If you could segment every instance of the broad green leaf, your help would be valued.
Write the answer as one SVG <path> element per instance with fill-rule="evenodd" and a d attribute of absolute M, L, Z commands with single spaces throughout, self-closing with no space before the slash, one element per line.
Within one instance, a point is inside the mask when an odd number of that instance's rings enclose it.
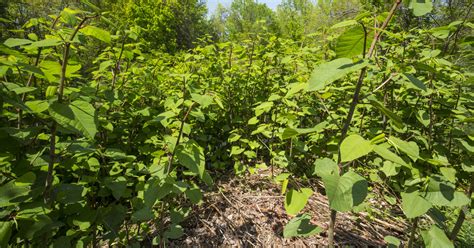
<path fill-rule="evenodd" d="M 259 121 L 259 119 L 258 118 L 254 116 L 255 117 L 250 118 L 248 122 L 249 125 L 254 125 L 258 123 Z"/>
<path fill-rule="evenodd" d="M 318 124 L 315 127 L 311 128 L 285 128 L 282 134 L 282 139 L 288 139 L 299 135 L 311 133 L 315 132 L 319 132 L 321 131 L 327 126 L 328 122 L 325 121 Z"/>
<path fill-rule="evenodd" d="M 52 61 L 47 60 L 40 62 L 40 66 L 42 70 L 45 74 L 55 75 L 57 76 L 61 75 L 61 73 L 62 67 L 60 63 L 56 61 Z M 80 70 L 82 66 L 80 65 L 82 64 L 71 64 L 69 63 L 66 68 L 66 77 L 78 76 L 74 73 Z"/>
<path fill-rule="evenodd" d="M 71 9 L 67 8 L 65 8 L 60 14 L 62 21 L 72 26 L 76 25 L 77 21 L 77 19 L 75 15 L 75 11 Z"/>
<path fill-rule="evenodd" d="M 56 102 L 50 105 L 49 110 L 50 115 L 59 124 L 63 127 L 67 129 L 81 134 L 90 139 L 94 139 L 95 135 L 97 132 L 97 118 L 96 113 L 94 107 L 89 103 L 81 100 L 77 100 L 69 104 L 65 104 Z"/>
<path fill-rule="evenodd" d="M 322 178 L 325 178 L 332 175 L 339 175 L 339 167 L 338 167 L 336 162 L 331 159 L 327 158 L 323 158 L 321 159 L 317 159 L 314 163 L 314 173 L 312 174 L 315 174 Z"/>
<path fill-rule="evenodd" d="M 389 136 L 389 143 L 397 149 L 408 155 L 413 161 L 416 161 L 419 157 L 419 149 L 418 145 L 414 142 L 413 141 L 407 142 L 397 138 L 393 136 Z"/>
<path fill-rule="evenodd" d="M 456 139 L 459 143 L 460 144 L 459 147 L 464 150 L 468 152 L 469 153 L 473 154 L 474 152 L 474 145 L 472 145 L 467 141 L 462 139 Z M 470 142 L 472 143 L 474 144 L 474 142 Z"/>
<path fill-rule="evenodd" d="M 127 186 L 127 182 L 126 178 L 122 177 L 113 178 L 109 177 L 106 177 L 104 181 L 105 186 L 108 188 L 112 191 L 112 194 L 116 200 L 118 200 L 124 196 Z"/>
<path fill-rule="evenodd" d="M 169 239 L 177 239 L 181 237 L 184 233 L 184 232 L 183 228 L 179 225 L 172 225 L 168 230 L 164 232 L 163 237 Z"/>
<path fill-rule="evenodd" d="M 340 151 L 341 149 L 341 162 L 345 162 L 354 160 L 359 158 L 368 154 L 373 150 L 374 146 L 371 142 L 366 140 L 360 136 L 356 134 L 352 134 L 354 135 L 347 136 L 341 144 Z"/>
<path fill-rule="evenodd" d="M 392 236 L 389 235 L 384 237 L 384 241 L 387 243 L 387 247 L 390 248 L 396 248 L 400 247 L 401 242 L 400 239 L 397 238 L 393 236 Z"/>
<path fill-rule="evenodd" d="M 404 73 L 402 74 L 406 80 L 404 80 L 404 82 L 408 82 L 412 84 L 411 85 L 412 87 L 420 90 L 427 91 L 427 89 L 424 83 L 420 80 L 411 74 L 407 73 Z"/>
<path fill-rule="evenodd" d="M 234 142 L 238 141 L 241 137 L 241 135 L 234 133 L 233 133 L 229 135 L 228 142 Z"/>
<path fill-rule="evenodd" d="M 0 207 L 12 206 L 18 204 L 26 199 L 31 190 L 30 187 L 34 181 L 36 177 L 33 172 L 29 172 L 14 180 L 12 180 L 5 184 L 0 187 Z"/>
<path fill-rule="evenodd" d="M 336 42 L 335 53 L 336 51 L 336 57 L 339 58 L 345 57 L 349 57 L 349 58 L 361 55 L 364 51 L 364 40 L 366 35 L 362 26 L 359 25 L 347 30 L 342 34 L 338 38 Z M 368 51 L 368 47 L 370 46 L 373 39 L 373 33 L 367 33 L 366 48 L 366 52 Z"/>
<path fill-rule="evenodd" d="M 311 224 L 310 222 L 311 218 L 311 216 L 307 214 L 303 214 L 297 216 L 289 221 L 288 223 L 284 228 L 283 233 L 283 237 L 285 238 L 296 237 L 308 237 L 321 232 L 324 230 L 322 228 Z"/>
<path fill-rule="evenodd" d="M 108 206 L 101 209 L 100 210 L 101 223 L 106 228 L 104 229 L 112 231 L 114 232 L 118 232 L 120 227 L 123 223 L 124 220 L 127 213 L 127 210 L 123 205 L 119 204 L 112 203 L 112 204 Z"/>
<path fill-rule="evenodd" d="M 353 171 L 350 171 L 341 176 L 337 174 L 328 175 L 322 178 L 328 198 L 331 209 L 343 212 L 350 211 L 353 207 L 357 206 L 363 202 L 367 195 L 368 191 L 368 184 L 366 180 L 362 177 Z"/>
<path fill-rule="evenodd" d="M 8 247 L 9 242 L 11 235 L 14 223 L 9 221 L 10 222 L 2 222 L 4 221 L 0 222 L 0 247 Z"/>
<path fill-rule="evenodd" d="M 40 113 L 45 111 L 48 110 L 49 106 L 49 104 L 47 101 L 43 100 L 32 100 L 34 101 L 29 101 L 25 102 L 25 105 L 29 107 L 32 111 L 34 113 Z"/>
<path fill-rule="evenodd" d="M 428 127 L 430 122 L 428 113 L 424 110 L 419 110 L 416 116 L 417 120 L 426 127 Z"/>
<path fill-rule="evenodd" d="M 73 222 L 72 220 L 73 225 L 77 226 L 80 230 L 85 231 L 89 229 L 94 222 L 97 216 L 97 210 L 94 210 L 87 207 L 83 208 L 82 208 L 78 215 L 74 217 Z"/>
<path fill-rule="evenodd" d="M 231 149 L 231 154 L 230 152 L 231 157 L 233 155 L 238 155 L 245 151 L 245 149 L 238 146 L 232 146 Z"/>
<path fill-rule="evenodd" d="M 286 195 L 285 200 L 285 204 L 284 204 L 287 214 L 291 215 L 295 215 L 299 213 L 305 206 L 309 198 L 312 194 L 313 192 L 311 189 L 307 188 L 302 188 L 301 192 L 294 189 L 289 190 Z"/>
<path fill-rule="evenodd" d="M 414 218 L 420 216 L 424 214 L 432 207 L 431 203 L 422 197 L 420 196 L 418 191 L 413 191 L 415 192 L 407 193 L 401 193 L 402 201 L 402 209 L 405 214 L 408 218 Z"/>
<path fill-rule="evenodd" d="M 386 108 L 383 104 L 378 101 L 373 97 L 370 97 L 368 98 L 372 106 L 376 107 L 378 109 L 386 116 L 390 118 L 397 127 L 402 128 L 404 127 L 404 124 L 402 119 L 397 115 L 391 111 Z"/>
<path fill-rule="evenodd" d="M 385 159 L 401 165 L 406 165 L 405 161 L 396 154 L 392 152 L 383 146 L 381 145 L 376 145 L 374 148 L 374 152 L 375 152 L 383 158 Z"/>
<path fill-rule="evenodd" d="M 84 199 L 83 197 L 86 193 L 87 191 L 83 186 L 76 184 L 70 183 L 72 184 L 62 183 L 58 188 L 58 193 L 56 197 L 56 200 L 61 203 L 66 204 L 76 203 Z"/>
<path fill-rule="evenodd" d="M 206 95 L 201 95 L 192 93 L 191 96 L 192 100 L 199 104 L 202 108 L 206 108 L 207 107 L 213 103 L 214 103 L 214 99 L 212 96 Z"/>
<path fill-rule="evenodd" d="M 6 87 L 8 90 L 13 92 L 18 95 L 20 95 L 26 93 L 35 91 L 36 89 L 35 87 L 31 87 L 21 86 L 17 84 L 5 82 L 3 82 L 2 85 Z"/>
<path fill-rule="evenodd" d="M 143 207 L 143 208 L 133 212 L 132 216 L 132 221 L 138 222 L 149 221 L 153 219 L 155 217 L 153 211 L 150 207 L 147 206 Z"/>
<path fill-rule="evenodd" d="M 201 190 L 197 188 L 192 188 L 194 189 L 189 189 L 185 191 L 186 196 L 193 204 L 197 204 L 201 202 L 203 197 Z"/>
<path fill-rule="evenodd" d="M 433 7 L 432 0 L 410 0 L 409 7 L 409 8 L 413 10 L 413 14 L 416 16 L 422 16 L 432 11 Z"/>
<path fill-rule="evenodd" d="M 358 71 L 367 65 L 367 61 L 363 60 L 353 63 L 352 59 L 344 58 L 339 58 L 332 61 L 323 63 L 316 66 L 312 73 L 308 82 L 308 86 L 307 91 L 314 91 L 324 89 L 324 87 L 343 77 L 352 72 Z"/>
<path fill-rule="evenodd" d="M 27 44 L 31 44 L 33 41 L 27 39 L 9 38 L 4 42 L 4 46 L 5 45 L 9 47 L 14 47 L 23 45 Z"/>
<path fill-rule="evenodd" d="M 422 236 L 426 248 L 454 248 L 453 244 L 446 235 L 445 232 L 435 225 L 433 224 L 429 230 L 420 231 Z"/>
<path fill-rule="evenodd" d="M 355 20 L 345 20 L 347 21 L 343 21 L 333 25 L 333 26 L 330 27 L 330 29 L 335 29 L 349 26 L 358 25 L 358 22 Z"/>
<path fill-rule="evenodd" d="M 50 47 L 57 46 L 62 43 L 61 42 L 61 41 L 57 39 L 46 39 L 42 40 L 31 43 L 30 47 L 38 48 L 41 47 Z"/>
<path fill-rule="evenodd" d="M 109 32 L 100 28 L 93 26 L 86 26 L 80 30 L 81 32 L 82 33 L 86 35 L 91 36 L 104 42 L 109 43 L 111 42 L 111 36 Z"/>
<path fill-rule="evenodd" d="M 400 165 L 397 164 L 390 161 L 385 161 L 383 164 L 382 171 L 387 177 L 394 176 L 398 174 L 399 172 Z"/>
<path fill-rule="evenodd" d="M 254 108 L 256 116 L 258 117 L 259 116 L 262 114 L 270 111 L 274 104 L 273 102 L 263 102 Z"/>
<path fill-rule="evenodd" d="M 452 183 L 456 183 L 456 169 L 448 167 L 441 167 L 440 170 L 441 174 L 449 181 Z"/>
<path fill-rule="evenodd" d="M 428 186 L 426 190 L 425 198 L 434 205 L 438 206 L 459 207 L 469 204 L 470 200 L 463 192 L 456 191 L 454 185 L 448 182 L 444 182 L 440 180 L 436 177 L 431 177 L 429 180 Z"/>
<path fill-rule="evenodd" d="M 200 176 L 200 178 L 203 178 L 205 167 L 205 159 L 203 149 L 195 142 L 189 142 L 184 145 L 180 145 L 177 149 L 176 156 L 180 164 L 187 168 L 193 173 Z"/>

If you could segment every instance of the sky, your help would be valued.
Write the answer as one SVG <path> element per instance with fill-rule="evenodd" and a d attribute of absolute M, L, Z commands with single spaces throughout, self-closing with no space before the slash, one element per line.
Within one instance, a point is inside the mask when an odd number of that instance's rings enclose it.
<path fill-rule="evenodd" d="M 227 7 L 229 7 L 232 2 L 232 0 L 206 0 L 209 13 L 211 14 L 214 12 L 218 5 L 218 3 L 220 3 Z M 278 5 L 279 3 L 280 5 L 281 0 L 257 0 L 258 3 L 264 3 L 270 8 L 274 10 L 275 10 Z"/>

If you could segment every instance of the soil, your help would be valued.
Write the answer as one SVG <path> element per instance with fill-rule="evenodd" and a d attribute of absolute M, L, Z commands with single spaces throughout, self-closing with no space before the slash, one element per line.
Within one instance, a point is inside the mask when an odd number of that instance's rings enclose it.
<path fill-rule="evenodd" d="M 314 192 L 302 213 L 309 213 L 312 217 L 311 223 L 324 229 L 321 233 L 305 238 L 283 238 L 283 228 L 294 216 L 287 215 L 284 206 L 284 197 L 281 193 L 281 186 L 272 180 L 271 173 L 267 170 L 243 177 L 232 175 L 222 177 L 216 184 L 218 190 L 204 194 L 203 204 L 195 207 L 182 225 L 186 234 L 180 239 L 171 242 L 171 247 L 220 247 L 224 246 L 243 247 L 264 247 L 273 246 L 280 247 L 284 246 L 301 247 L 327 246 L 327 232 L 330 211 L 328 205 L 328 201 L 321 183 L 317 181 L 301 183 L 301 187 L 311 187 Z M 399 208 L 390 205 L 381 199 L 372 202 L 367 202 L 368 206 L 361 212 L 338 213 L 336 222 L 335 241 L 337 246 L 366 247 L 378 247 L 386 245 L 383 237 L 390 235 L 406 241 L 409 227 L 402 219 L 396 217 L 402 215 Z M 371 192 L 378 196 L 377 192 Z"/>

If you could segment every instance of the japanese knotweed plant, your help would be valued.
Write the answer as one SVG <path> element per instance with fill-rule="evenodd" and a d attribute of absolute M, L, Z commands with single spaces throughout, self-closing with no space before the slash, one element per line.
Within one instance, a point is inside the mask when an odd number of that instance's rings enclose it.
<path fill-rule="evenodd" d="M 452 230 L 445 234 L 448 229 L 446 218 L 423 224 L 422 238 L 426 246 L 452 246 L 469 208 L 472 191 L 471 144 L 472 127 L 467 118 L 473 114 L 465 108 L 471 103 L 461 101 L 465 89 L 470 89 L 462 72 L 451 62 L 439 57 L 440 51 L 432 47 L 444 45 L 437 30 L 419 31 L 424 36 L 419 39 L 402 32 L 392 34 L 389 23 L 402 1 L 395 1 L 391 11 L 385 14 L 380 26 L 373 28 L 373 19 L 362 16 L 334 25 L 333 29 L 346 29 L 336 40 L 335 49 L 336 59 L 316 66 L 308 82 L 306 92 L 325 92 L 315 96 L 321 98 L 323 107 L 330 110 L 333 104 L 323 105 L 326 98 L 336 97 L 331 93 L 340 90 L 332 87 L 333 83 L 347 78 L 356 81 L 355 88 L 352 84 L 346 89 L 353 89 L 353 96 L 348 110 L 342 112 L 348 116 L 336 125 L 340 131 L 337 139 L 327 143 L 326 152 L 333 157 L 324 158 L 319 151 L 313 170 L 323 180 L 331 211 L 328 233 L 329 244 L 333 245 L 335 223 L 337 212 L 358 211 L 368 194 L 368 181 L 355 170 L 363 170 L 358 165 L 373 167 L 370 177 L 376 183 L 388 183 L 397 194 L 384 197 L 395 203 L 400 202 L 406 218 L 413 220 L 412 234 L 406 244 L 411 247 L 417 240 L 416 235 L 420 218 L 424 215 L 451 208 L 462 209 Z M 318 227 L 307 224 L 311 216 L 303 214 L 290 221 L 284 231 L 284 236 L 305 236 L 322 231 Z M 296 215 L 303 209 L 312 191 L 307 189 L 289 190 L 286 196 L 285 206 L 289 214 Z M 323 121 L 311 128 L 288 128 L 281 135 L 292 138 L 312 132 L 322 135 L 332 133 Z M 409 7 L 413 9 L 415 15 L 424 15 L 430 11 L 431 2 L 417 3 L 412 2 Z M 431 47 L 423 45 L 422 38 L 434 41 Z M 326 122 L 342 119 L 329 113 Z M 393 43 L 405 42 L 404 46 L 391 50 Z M 393 237 L 387 237 L 386 241 L 393 244 L 401 242 Z M 467 195 L 458 188 L 467 184 Z M 358 78 L 351 79 L 354 72 L 359 72 Z M 362 59 L 352 59 L 362 52 Z M 381 40 L 380 36 L 386 33 L 388 38 Z M 379 157 L 373 160 L 366 159 L 375 155 Z M 362 136 L 373 137 L 369 141 Z M 461 21 L 450 25 L 461 25 Z M 287 180 L 282 186 L 286 188 Z M 352 123 L 358 123 L 352 128 Z"/>
<path fill-rule="evenodd" d="M 185 217 L 192 205 L 202 202 L 201 185 L 212 185 L 212 180 L 205 168 L 205 143 L 198 127 L 215 118 L 224 105 L 216 93 L 208 92 L 197 74 L 189 73 L 197 69 L 193 57 L 185 56 L 179 66 L 162 68 L 167 61 L 165 57 L 160 60 L 149 58 L 157 54 L 142 54 L 134 30 L 118 30 L 115 35 L 99 27 L 104 16 L 100 13 L 91 13 L 79 10 L 65 9 L 60 15 L 33 23 L 45 33 L 37 34 L 31 33 L 25 38 L 11 38 L 2 43 L 1 71 L 2 75 L 1 90 L 1 166 L 2 179 L 0 189 L 1 227 L 2 247 L 8 244 L 41 246 L 50 245 L 65 247 L 73 245 L 78 247 L 95 246 L 107 242 L 111 245 L 156 245 L 181 236 L 184 231 L 179 224 Z M 98 43 L 103 48 L 87 67 L 80 62 L 85 54 L 90 53 L 87 47 Z"/>

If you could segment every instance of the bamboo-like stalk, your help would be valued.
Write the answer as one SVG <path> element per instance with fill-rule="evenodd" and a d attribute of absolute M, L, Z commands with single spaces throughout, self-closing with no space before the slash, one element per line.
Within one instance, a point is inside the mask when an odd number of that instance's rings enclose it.
<path fill-rule="evenodd" d="M 51 127 L 50 147 L 48 169 L 46 177 L 45 185 L 45 189 L 43 193 L 44 201 L 47 202 L 51 202 L 51 190 L 53 178 L 53 172 L 56 155 L 55 151 L 56 149 L 56 138 L 57 124 L 54 120 Z M 65 85 L 66 77 L 67 66 L 69 55 L 70 50 L 71 42 L 74 38 L 83 25 L 88 19 L 94 18 L 97 16 L 85 16 L 82 20 L 71 35 L 69 39 L 65 41 L 63 52 L 63 57 L 61 65 L 61 70 L 58 95 L 57 101 L 60 103 L 63 101 L 63 94 Z"/>
<path fill-rule="evenodd" d="M 359 100 L 359 97 L 363 82 L 367 71 L 367 67 L 364 67 L 361 71 L 357 82 L 353 97 L 346 120 L 343 127 L 341 131 L 341 135 L 340 140 L 338 145 L 339 149 L 338 150 L 339 154 L 338 163 L 341 169 L 340 174 L 344 173 L 343 169 L 341 165 L 340 152 L 340 147 L 343 140 L 345 139 L 357 105 Z M 367 54 L 367 58 L 371 58 L 374 54 L 376 45 L 378 41 L 381 36 L 383 30 L 385 30 L 388 24 L 394 15 L 398 7 L 401 3 L 401 0 L 396 0 L 393 5 L 387 17 L 380 28 L 380 31 L 375 31 L 374 38 Z M 329 247 L 334 247 L 334 232 L 336 219 L 337 215 L 337 211 L 331 209 L 330 220 L 328 232 L 328 243 Z M 363 48 L 365 49 L 365 44 Z M 365 56 L 365 50 L 364 54 Z"/>

